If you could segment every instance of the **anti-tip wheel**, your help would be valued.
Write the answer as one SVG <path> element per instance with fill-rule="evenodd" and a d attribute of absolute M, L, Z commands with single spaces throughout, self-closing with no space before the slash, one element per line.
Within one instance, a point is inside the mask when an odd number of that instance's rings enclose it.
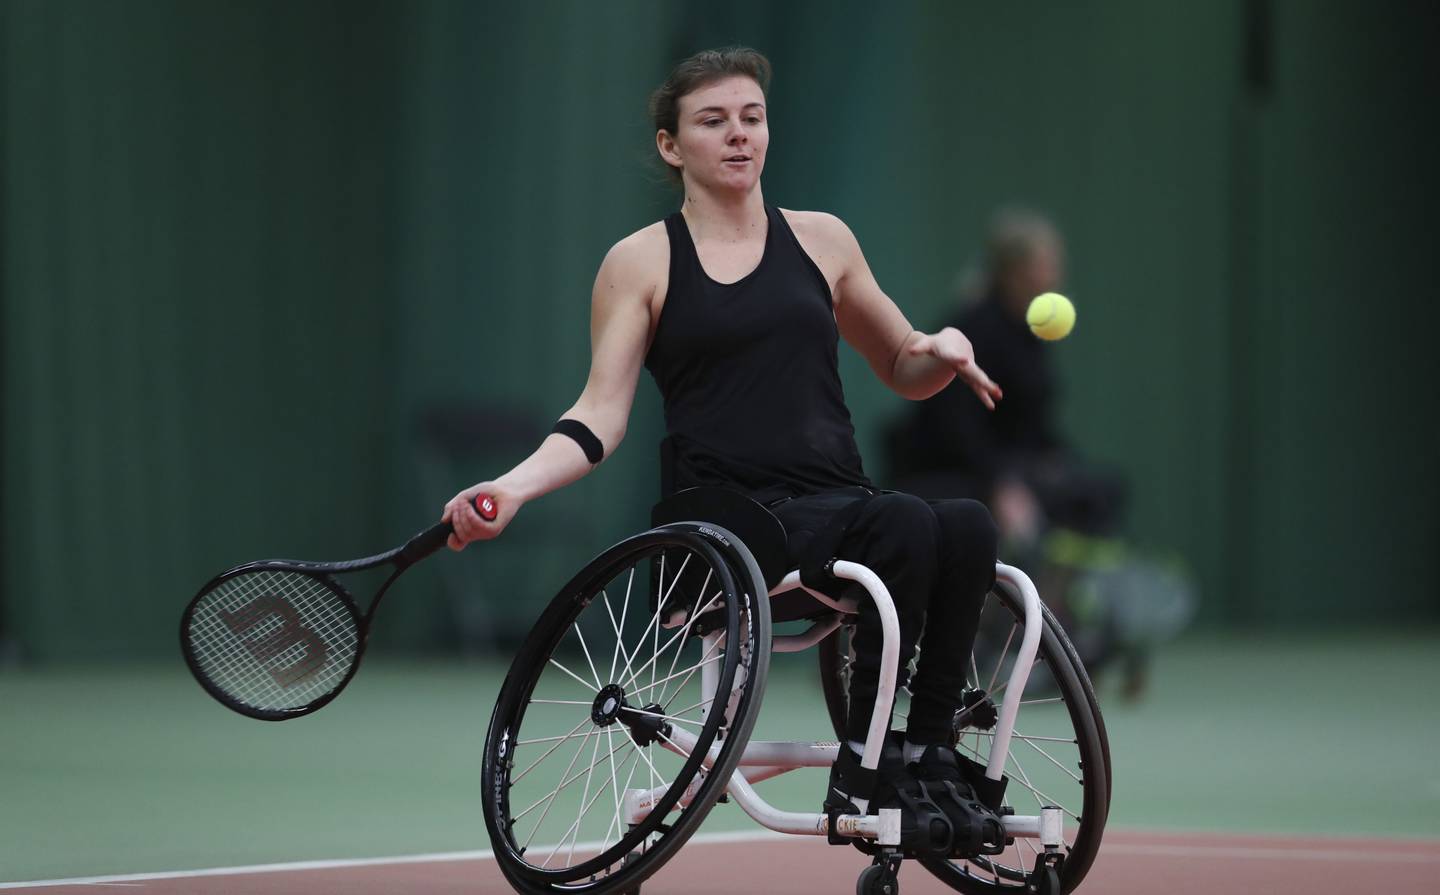
<path fill-rule="evenodd" d="M 888 866 L 881 864 L 872 864 L 861 872 L 857 880 L 856 891 L 857 895 L 898 895 L 899 891 L 898 879 Z"/>

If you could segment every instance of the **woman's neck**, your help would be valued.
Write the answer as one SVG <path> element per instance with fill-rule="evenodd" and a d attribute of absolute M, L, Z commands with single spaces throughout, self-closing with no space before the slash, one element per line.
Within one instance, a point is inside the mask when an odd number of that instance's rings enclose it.
<path fill-rule="evenodd" d="M 762 193 L 758 182 L 753 190 L 741 196 L 732 195 L 718 195 L 693 187 L 687 188 L 681 212 L 694 238 L 730 242 L 736 242 L 757 236 L 763 237 L 767 229 L 766 215 Z"/>

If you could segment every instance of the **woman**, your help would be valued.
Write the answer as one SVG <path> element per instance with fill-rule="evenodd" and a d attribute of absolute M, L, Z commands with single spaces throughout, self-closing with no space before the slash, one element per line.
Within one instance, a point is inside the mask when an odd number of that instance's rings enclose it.
<path fill-rule="evenodd" d="M 825 213 L 783 211 L 764 204 L 760 181 L 769 142 L 765 103 L 770 63 L 752 49 L 705 51 L 680 64 L 650 99 L 659 155 L 685 190 L 682 210 L 621 240 L 606 254 L 592 293 L 592 366 L 583 394 L 534 454 L 503 476 L 465 489 L 447 504 L 443 518 L 455 527 L 451 548 L 499 535 L 526 502 L 582 477 L 618 446 L 624 435 L 642 362 L 650 369 L 663 395 L 677 488 L 703 484 L 733 487 L 769 506 L 786 526 L 797 559 L 817 538 L 834 540 L 835 555 L 869 565 L 888 584 L 901 621 L 901 676 L 925 627 L 905 743 L 892 746 L 877 784 L 857 763 L 873 710 L 881 649 L 879 616 L 869 604 L 861 608 L 854 643 L 848 740 L 833 773 L 826 809 L 844 811 L 904 802 L 908 828 L 953 828 L 955 847 L 968 851 L 999 837 L 999 821 L 974 804 L 947 738 L 964 683 L 961 656 L 969 656 L 982 598 L 994 580 L 995 529 L 986 509 L 972 500 L 931 505 L 908 495 L 876 492 L 863 472 L 838 374 L 836 336 L 843 336 L 891 389 L 912 400 L 927 398 L 959 376 L 988 409 L 1002 393 L 975 362 L 969 341 L 956 329 L 919 334 L 877 285 L 849 228 Z M 480 493 L 493 495 L 499 515 L 487 523 L 471 504 Z M 952 850 L 949 832 L 931 838 L 936 851 Z"/>

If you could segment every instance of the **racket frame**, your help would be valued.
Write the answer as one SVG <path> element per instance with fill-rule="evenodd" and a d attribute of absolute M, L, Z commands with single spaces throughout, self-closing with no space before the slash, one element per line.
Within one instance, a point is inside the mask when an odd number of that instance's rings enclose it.
<path fill-rule="evenodd" d="M 439 523 L 413 536 L 403 545 L 383 553 L 354 560 L 331 562 L 273 559 L 250 562 L 229 569 L 210 579 L 192 598 L 181 617 L 179 631 L 182 654 L 191 673 L 212 698 L 237 713 L 260 720 L 282 721 L 310 714 L 324 707 L 346 688 L 358 670 L 366 648 L 371 622 L 384 595 L 394 581 L 408 568 L 438 550 L 454 530 L 449 523 Z M 212 681 L 200 666 L 192 645 L 189 630 L 196 609 L 203 600 L 226 581 L 245 574 L 265 571 L 299 574 L 312 578 L 340 597 L 356 624 L 357 638 L 355 653 L 343 678 L 335 687 L 308 703 L 289 709 L 266 709 L 253 706 L 236 699 Z M 395 568 L 374 593 L 363 615 L 352 593 L 332 575 L 373 569 L 388 564 Z"/>

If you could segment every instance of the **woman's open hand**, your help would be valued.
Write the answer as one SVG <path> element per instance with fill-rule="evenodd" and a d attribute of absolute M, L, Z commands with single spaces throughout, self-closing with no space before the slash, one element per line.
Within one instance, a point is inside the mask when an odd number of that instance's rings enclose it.
<path fill-rule="evenodd" d="M 929 335 L 923 334 L 917 339 L 912 338 L 906 350 L 913 355 L 928 355 L 933 356 L 953 369 L 956 375 L 966 383 L 988 409 L 994 410 L 996 401 L 1003 398 L 1002 390 L 975 361 L 973 347 L 965 335 L 953 327 L 945 327 L 938 333 Z"/>

